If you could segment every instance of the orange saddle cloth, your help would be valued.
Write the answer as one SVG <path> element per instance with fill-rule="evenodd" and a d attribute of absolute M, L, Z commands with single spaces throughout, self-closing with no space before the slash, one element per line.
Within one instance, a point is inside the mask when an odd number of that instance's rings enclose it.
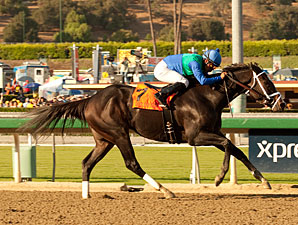
<path fill-rule="evenodd" d="M 132 95 L 133 103 L 133 108 L 137 108 L 151 110 L 163 111 L 162 107 L 159 106 L 159 102 L 156 99 L 154 95 L 154 94 L 158 92 L 159 91 L 152 88 L 150 88 L 146 85 L 142 83 L 140 84 L 138 84 Z M 167 100 L 168 105 L 169 104 L 175 94 L 169 96 Z"/>

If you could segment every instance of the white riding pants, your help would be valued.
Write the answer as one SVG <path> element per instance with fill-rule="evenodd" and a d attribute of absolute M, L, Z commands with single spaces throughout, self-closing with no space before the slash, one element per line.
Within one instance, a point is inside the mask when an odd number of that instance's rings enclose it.
<path fill-rule="evenodd" d="M 174 83 L 179 82 L 185 84 L 186 87 L 188 87 L 189 83 L 188 79 L 187 79 L 182 75 L 175 71 L 171 70 L 168 68 L 166 63 L 162 60 L 156 66 L 154 70 L 154 76 L 160 81 L 170 83 Z"/>

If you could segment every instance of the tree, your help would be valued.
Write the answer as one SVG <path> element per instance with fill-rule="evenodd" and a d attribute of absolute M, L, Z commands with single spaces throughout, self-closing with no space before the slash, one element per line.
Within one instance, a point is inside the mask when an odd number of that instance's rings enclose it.
<path fill-rule="evenodd" d="M 115 31 L 120 29 L 129 25 L 133 17 L 128 11 L 128 2 L 125 0 L 89 0 L 88 5 L 84 7 L 86 17 L 89 24 L 93 26 L 98 26 L 109 31 Z"/>
<path fill-rule="evenodd" d="M 60 23 L 59 18 L 60 20 L 59 5 L 60 1 L 62 1 L 62 23 L 64 23 L 66 16 L 72 9 L 76 9 L 77 5 L 75 1 L 69 0 L 50 0 L 52 1 L 44 0 L 38 0 L 38 8 L 34 13 L 33 15 L 36 20 L 39 24 L 42 31 L 53 28 L 58 28 Z"/>
<path fill-rule="evenodd" d="M 7 27 L 5 27 L 3 34 L 3 38 L 5 42 L 35 42 L 39 41 L 38 34 L 38 26 L 37 22 L 30 17 L 30 16 L 23 12 L 19 12 L 16 16 L 14 16 L 10 23 L 9 23 Z"/>
<path fill-rule="evenodd" d="M 274 6 L 274 4 L 278 6 L 281 5 L 286 5 L 291 6 L 293 1 L 294 0 L 252 0 L 252 3 L 259 12 L 263 12 L 267 10 L 273 10 Z"/>
<path fill-rule="evenodd" d="M 77 14 L 75 10 L 71 10 L 73 11 L 69 12 L 66 18 L 65 23 L 65 28 L 63 34 L 63 41 L 73 42 L 87 42 L 91 40 L 91 29 L 86 22 L 86 16 Z M 59 33 L 54 35 L 55 40 L 57 43 L 60 39 Z"/>
<path fill-rule="evenodd" d="M 151 3 L 152 13 L 154 18 L 158 18 L 162 20 L 161 21 L 169 23 L 173 23 L 173 14 L 166 10 L 164 10 L 164 7 L 162 7 L 161 3 L 166 2 L 163 0 L 152 0 Z M 167 2 L 172 1 L 170 0 Z"/>
<path fill-rule="evenodd" d="M 294 2 L 296 1 L 294 0 L 275 0 L 275 3 L 278 5 L 287 5 L 291 6 L 293 1 Z"/>
<path fill-rule="evenodd" d="M 159 33 L 158 36 L 159 37 L 158 40 L 162 41 L 173 42 L 174 40 L 174 27 L 171 23 L 170 25 L 167 25 L 162 28 Z M 181 41 L 185 41 L 186 40 L 186 36 L 187 36 L 182 30 L 181 33 Z"/>
<path fill-rule="evenodd" d="M 173 42 L 174 40 L 174 26 L 172 25 L 168 25 L 166 26 L 165 26 L 159 31 L 158 38 L 159 36 L 158 40 L 162 41 Z"/>
<path fill-rule="evenodd" d="M 283 36 L 279 39 L 297 39 L 298 37 L 298 28 L 297 30 L 298 24 L 298 10 L 296 7 L 286 6 L 280 6 L 279 9 L 278 7 L 271 18 L 279 24 L 279 28 Z"/>
<path fill-rule="evenodd" d="M 294 7 L 286 6 L 280 6 L 270 17 L 263 19 L 259 20 L 252 29 L 251 33 L 254 39 L 258 40 L 273 39 L 298 39 L 298 32 L 297 28 L 298 24 L 298 9 Z"/>
<path fill-rule="evenodd" d="M 152 17 L 152 13 L 150 0 L 147 0 L 147 4 L 149 17 L 150 27 L 152 40 L 153 46 L 154 57 L 155 55 L 155 58 L 157 53 L 156 42 L 154 28 L 153 20 Z"/>
<path fill-rule="evenodd" d="M 199 40 L 203 41 L 204 40 L 208 41 L 213 40 L 225 40 L 227 36 L 226 36 L 223 23 L 221 21 L 214 19 L 205 20 L 199 19 L 197 19 L 192 21 L 188 29 L 188 36 L 192 39 L 197 41 Z"/>
<path fill-rule="evenodd" d="M 227 19 L 231 14 L 231 0 L 210 0 L 209 3 L 210 9 L 211 7 L 212 14 L 213 16 L 218 17 L 222 17 L 225 22 Z"/>
<path fill-rule="evenodd" d="M 279 39 L 280 36 L 281 38 L 281 35 L 279 31 L 278 24 L 276 21 L 272 21 L 271 19 L 266 18 L 260 20 L 253 26 L 251 34 L 252 34 L 251 36 L 256 40 L 275 39 Z"/>
<path fill-rule="evenodd" d="M 273 4 L 275 0 L 252 0 L 252 3 L 258 12 L 263 12 L 267 10 L 272 10 L 272 4 Z"/>
<path fill-rule="evenodd" d="M 176 0 L 173 0 L 173 20 L 174 30 L 173 28 L 174 36 L 174 54 L 180 54 L 181 52 L 181 32 L 182 14 L 183 0 L 178 0 L 178 8 L 177 10 Z M 178 9 L 178 13 L 177 15 L 177 11 Z"/>
<path fill-rule="evenodd" d="M 27 13 L 29 12 L 27 7 L 24 5 L 24 1 L 22 0 L 0 0 L 0 14 L 8 14 L 6 15 L 14 16 L 18 14 L 19 12 L 24 11 Z"/>
<path fill-rule="evenodd" d="M 138 35 L 133 33 L 131 30 L 129 30 L 121 29 L 113 33 L 112 34 L 110 37 L 110 41 L 123 42 L 138 41 L 139 39 Z"/>

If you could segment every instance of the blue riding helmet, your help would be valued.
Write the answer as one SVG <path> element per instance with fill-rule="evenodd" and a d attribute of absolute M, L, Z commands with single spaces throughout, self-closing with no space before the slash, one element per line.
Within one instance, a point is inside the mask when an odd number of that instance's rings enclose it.
<path fill-rule="evenodd" d="M 216 67 L 220 66 L 221 62 L 221 58 L 220 51 L 218 48 L 215 50 L 208 50 L 204 52 L 203 57 L 203 58 L 208 60 L 213 63 Z"/>

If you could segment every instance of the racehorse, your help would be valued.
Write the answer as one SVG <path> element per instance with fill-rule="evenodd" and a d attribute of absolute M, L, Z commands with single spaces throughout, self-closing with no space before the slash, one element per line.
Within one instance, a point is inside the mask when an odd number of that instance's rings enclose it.
<path fill-rule="evenodd" d="M 46 132 L 50 129 L 54 129 L 60 119 L 63 119 L 63 129 L 67 119 L 73 120 L 78 119 L 87 123 L 94 137 L 96 145 L 82 162 L 82 192 L 83 198 L 89 198 L 89 181 L 91 172 L 94 167 L 111 149 L 115 145 L 119 148 L 127 168 L 142 178 L 152 186 L 163 193 L 166 198 L 176 197 L 173 193 L 148 175 L 141 167 L 136 158 L 129 134 L 130 129 L 148 139 L 167 142 L 167 136 L 164 131 L 163 124 L 162 112 L 132 108 L 132 94 L 135 88 L 130 86 L 119 84 L 113 84 L 89 98 L 72 102 L 60 103 L 47 107 L 41 107 L 32 112 L 35 116 L 24 127 L 32 133 L 38 134 Z M 223 163 L 220 173 L 214 180 L 217 187 L 223 180 L 229 168 L 230 155 L 234 156 L 244 164 L 257 180 L 262 182 L 264 188 L 271 188 L 269 183 L 247 158 L 245 154 L 230 141 L 221 131 L 221 115 L 223 110 L 231 101 L 242 93 L 247 92 L 257 102 L 271 107 L 272 111 L 282 111 L 285 106 L 280 94 L 276 89 L 273 83 L 264 71 L 255 63 L 249 64 L 234 64 L 223 69 L 228 73 L 223 82 L 210 86 L 203 86 L 193 82 L 185 92 L 176 96 L 172 103 L 173 113 L 176 123 L 177 140 L 181 143 L 187 143 L 192 146 L 212 145 L 225 152 Z"/>

